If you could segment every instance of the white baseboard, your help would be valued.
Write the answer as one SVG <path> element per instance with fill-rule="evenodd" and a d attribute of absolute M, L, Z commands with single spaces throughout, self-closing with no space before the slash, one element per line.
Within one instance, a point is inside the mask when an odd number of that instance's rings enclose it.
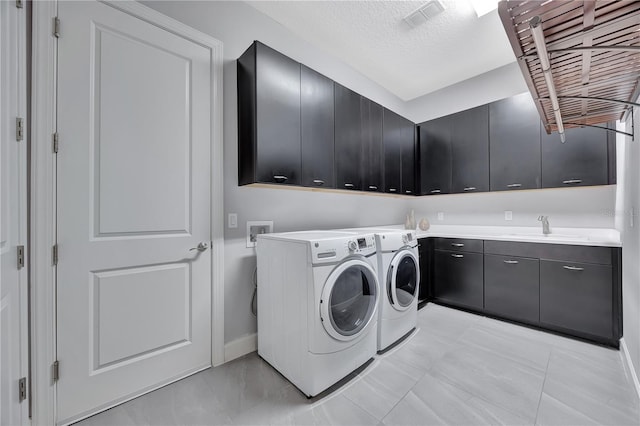
<path fill-rule="evenodd" d="M 634 367 L 633 363 L 624 338 L 620 338 L 620 345 L 623 355 L 624 361 L 626 365 L 627 371 L 629 371 L 632 377 L 635 387 L 636 393 L 640 399 L 640 381 L 637 373 Z"/>
<path fill-rule="evenodd" d="M 242 337 L 230 342 L 226 343 L 224 348 L 225 356 L 225 363 L 257 350 L 257 334 L 253 333 Z"/>

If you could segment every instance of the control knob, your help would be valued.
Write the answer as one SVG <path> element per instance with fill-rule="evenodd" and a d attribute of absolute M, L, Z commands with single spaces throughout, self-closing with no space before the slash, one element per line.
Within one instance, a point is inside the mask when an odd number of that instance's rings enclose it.
<path fill-rule="evenodd" d="M 356 241 L 349 241 L 348 243 L 348 247 L 349 251 L 353 252 L 357 250 L 358 247 Z"/>

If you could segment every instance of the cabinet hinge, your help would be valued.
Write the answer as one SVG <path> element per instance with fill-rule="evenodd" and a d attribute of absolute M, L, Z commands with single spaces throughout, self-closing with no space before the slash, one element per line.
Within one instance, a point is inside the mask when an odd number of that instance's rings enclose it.
<path fill-rule="evenodd" d="M 17 247 L 17 267 L 18 269 L 22 269 L 23 268 L 25 263 L 24 260 L 24 246 L 22 245 L 18 246 Z"/>
<path fill-rule="evenodd" d="M 16 0 L 15 5 L 16 3 L 16 7 L 20 9 L 23 8 L 23 4 L 22 0 Z"/>
<path fill-rule="evenodd" d="M 24 119 L 20 117 L 16 117 L 16 141 L 22 141 L 24 137 Z"/>
<path fill-rule="evenodd" d="M 52 151 L 57 154 L 59 149 L 59 135 L 56 131 L 54 134 L 53 132 L 52 145 Z"/>
<path fill-rule="evenodd" d="M 57 38 L 61 37 L 60 36 L 60 20 L 58 17 L 54 17 L 53 20 L 53 36 Z"/>
<path fill-rule="evenodd" d="M 59 380 L 59 361 L 56 360 L 52 365 L 52 369 L 51 376 L 52 374 L 52 379 L 54 382 Z"/>
<path fill-rule="evenodd" d="M 27 392 L 26 385 L 27 387 L 26 381 L 26 377 L 22 377 L 24 378 L 19 379 L 18 383 L 19 391 L 19 402 L 20 402 L 24 401 L 27 397 Z"/>
<path fill-rule="evenodd" d="M 52 247 L 52 263 L 55 267 L 58 263 L 58 246 L 57 244 Z"/>

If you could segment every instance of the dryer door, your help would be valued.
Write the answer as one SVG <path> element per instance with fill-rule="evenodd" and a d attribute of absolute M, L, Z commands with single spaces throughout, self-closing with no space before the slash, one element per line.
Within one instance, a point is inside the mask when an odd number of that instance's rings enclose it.
<path fill-rule="evenodd" d="M 387 292 L 390 303 L 396 310 L 403 311 L 407 310 L 417 298 L 419 285 L 419 261 L 416 255 L 409 249 L 405 248 L 398 251 L 392 260 L 388 270 L 387 283 Z"/>
<path fill-rule="evenodd" d="M 320 303 L 321 321 L 326 331 L 334 338 L 343 341 L 353 340 L 361 335 L 375 316 L 377 307 L 378 283 L 375 272 L 365 258 L 350 258 L 337 266 L 331 273 L 325 282 Z"/>

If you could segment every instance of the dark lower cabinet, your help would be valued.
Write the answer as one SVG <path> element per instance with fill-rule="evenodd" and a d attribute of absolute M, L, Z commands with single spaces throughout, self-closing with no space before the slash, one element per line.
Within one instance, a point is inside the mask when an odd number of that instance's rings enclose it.
<path fill-rule="evenodd" d="M 438 300 L 450 304 L 477 310 L 483 309 L 483 255 L 479 253 L 465 253 L 440 250 L 434 250 L 434 297 Z"/>
<path fill-rule="evenodd" d="M 312 187 L 335 188 L 334 169 L 334 85 L 332 80 L 303 65 L 301 69 L 301 138 L 302 160 L 302 185 Z"/>
<path fill-rule="evenodd" d="M 507 318 L 532 323 L 538 323 L 539 319 L 540 298 L 539 300 L 540 284 L 539 259 L 484 254 L 484 307 L 487 312 Z"/>
<path fill-rule="evenodd" d="M 336 189 L 362 190 L 362 150 L 361 127 L 361 96 L 357 93 L 334 82 L 335 118 L 335 157 L 336 179 Z"/>
<path fill-rule="evenodd" d="M 612 266 L 569 262 L 552 260 L 540 260 L 540 324 L 608 339 L 614 339 L 614 317 L 613 313 L 614 297 L 612 277 L 613 277 Z"/>
<path fill-rule="evenodd" d="M 423 123 L 418 126 L 418 132 L 419 168 L 418 172 L 420 185 L 420 195 L 430 195 L 447 194 L 451 192 L 451 173 L 452 169 L 451 144 L 451 116 L 446 116 Z"/>
<path fill-rule="evenodd" d="M 566 130 L 566 142 L 562 143 L 558 134 L 554 133 L 547 135 L 545 129 L 541 128 L 542 166 L 542 188 L 605 185 L 609 183 L 608 166 L 610 162 L 609 156 L 611 153 L 608 146 L 608 132 L 604 129 L 589 127 L 571 128 Z"/>
<path fill-rule="evenodd" d="M 258 182 L 300 185 L 301 163 L 300 124 L 300 64 L 259 42 L 254 42 L 237 61 L 238 95 L 238 134 L 239 185 Z"/>

